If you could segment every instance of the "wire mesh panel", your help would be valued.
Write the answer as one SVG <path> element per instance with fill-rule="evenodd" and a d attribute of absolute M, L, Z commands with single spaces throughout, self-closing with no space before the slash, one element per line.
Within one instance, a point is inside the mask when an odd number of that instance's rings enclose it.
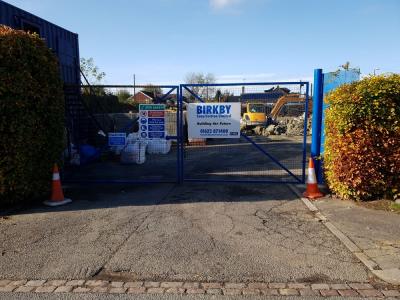
<path fill-rule="evenodd" d="M 66 99 L 70 133 L 69 150 L 66 154 L 65 178 L 67 181 L 116 183 L 131 182 L 177 182 L 179 173 L 178 168 L 178 112 L 179 87 L 175 86 L 165 86 L 148 85 L 144 86 L 79 86 L 80 91 L 74 97 L 66 95 Z"/>
<path fill-rule="evenodd" d="M 188 181 L 201 181 L 282 182 L 291 182 L 295 183 L 304 182 L 307 139 L 309 97 L 308 96 L 309 84 L 305 82 L 285 83 L 275 83 L 192 85 L 181 85 L 182 93 L 183 110 L 182 114 L 184 139 L 182 155 L 183 169 L 183 178 Z M 188 108 L 193 106 L 194 102 L 203 107 L 203 103 L 211 103 L 210 107 L 231 103 L 240 103 L 240 116 L 235 117 L 240 119 L 240 134 L 235 138 L 226 138 L 218 136 L 205 138 L 191 137 L 191 122 L 197 122 L 197 125 L 211 128 L 201 130 L 213 132 L 213 125 L 218 125 L 219 119 L 214 122 L 203 122 L 193 121 L 193 110 Z M 198 112 L 201 113 L 203 108 L 199 108 Z"/>

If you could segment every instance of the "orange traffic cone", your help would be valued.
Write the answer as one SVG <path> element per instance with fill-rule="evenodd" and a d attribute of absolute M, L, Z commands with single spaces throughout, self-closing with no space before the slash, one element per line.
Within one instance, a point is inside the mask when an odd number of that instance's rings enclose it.
<path fill-rule="evenodd" d="M 312 199 L 320 198 L 324 196 L 319 190 L 317 183 L 315 172 L 315 169 L 313 159 L 310 157 L 308 172 L 307 185 L 306 190 L 303 194 L 303 196 Z"/>
<path fill-rule="evenodd" d="M 72 202 L 72 200 L 67 198 L 64 198 L 64 196 L 61 184 L 59 172 L 57 164 L 54 164 L 53 173 L 52 186 L 52 190 L 51 199 L 43 202 L 45 205 L 52 206 L 58 206 L 66 204 Z"/>

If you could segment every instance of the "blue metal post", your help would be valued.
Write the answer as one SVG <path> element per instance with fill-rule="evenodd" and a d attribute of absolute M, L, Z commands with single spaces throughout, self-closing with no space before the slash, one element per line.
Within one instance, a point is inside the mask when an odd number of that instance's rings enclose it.
<path fill-rule="evenodd" d="M 183 172 L 184 166 L 184 162 L 183 155 L 184 149 L 183 126 L 184 122 L 183 117 L 183 92 L 182 85 L 180 85 L 179 88 L 179 95 L 178 116 L 178 121 L 179 119 L 178 126 L 178 135 L 179 163 L 179 183 L 183 183 L 184 179 L 184 170 Z"/>
<path fill-rule="evenodd" d="M 176 101 L 177 107 L 176 117 L 177 119 L 176 129 L 177 153 L 177 183 L 179 183 L 181 182 L 180 171 L 180 167 L 181 163 L 180 158 L 180 100 L 181 102 L 180 95 L 180 87 L 177 87 L 177 103 Z"/>
<path fill-rule="evenodd" d="M 306 85 L 305 106 L 304 126 L 303 139 L 303 153 L 302 172 L 302 183 L 305 183 L 306 178 L 305 174 L 307 157 L 307 139 L 308 123 L 309 103 L 309 84 L 307 81 Z"/>
<path fill-rule="evenodd" d="M 312 127 L 312 137 L 311 152 L 311 156 L 314 160 L 317 178 L 321 178 L 320 175 L 322 171 L 321 164 L 319 159 L 321 147 L 322 120 L 323 96 L 323 76 L 322 69 L 314 69 L 314 81 L 313 104 Z"/>

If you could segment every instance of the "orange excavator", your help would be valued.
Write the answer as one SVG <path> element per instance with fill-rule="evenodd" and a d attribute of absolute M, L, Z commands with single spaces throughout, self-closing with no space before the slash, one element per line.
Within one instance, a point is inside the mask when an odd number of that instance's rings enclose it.
<path fill-rule="evenodd" d="M 301 106 L 305 105 L 303 103 L 306 99 L 305 95 L 299 94 L 295 93 L 297 94 L 288 94 L 283 96 L 278 99 L 270 113 L 269 117 L 273 120 L 275 121 L 279 115 L 282 109 L 285 105 L 292 106 L 297 106 L 301 105 Z M 309 106 L 308 104 L 309 109 L 309 113 L 311 113 L 312 105 L 312 98 L 309 98 Z"/>
<path fill-rule="evenodd" d="M 246 103 L 245 111 L 242 116 L 241 123 L 242 128 L 251 129 L 257 126 L 264 126 L 268 125 L 271 121 L 275 122 L 285 105 L 288 110 L 296 108 L 301 112 L 304 108 L 305 95 L 295 93 L 291 94 L 287 94 L 280 97 L 274 105 L 268 116 L 266 110 L 265 104 L 261 103 Z M 311 113 L 312 105 L 312 100 L 313 99 L 309 98 L 309 113 Z"/>

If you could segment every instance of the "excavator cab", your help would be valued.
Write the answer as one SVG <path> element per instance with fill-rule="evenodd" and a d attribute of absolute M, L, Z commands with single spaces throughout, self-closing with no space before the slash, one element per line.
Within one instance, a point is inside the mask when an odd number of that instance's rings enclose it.
<path fill-rule="evenodd" d="M 248 103 L 247 102 L 245 111 L 242 117 L 242 124 L 244 128 L 252 128 L 258 126 L 262 126 L 266 124 L 266 109 L 264 104 L 260 103 Z"/>

